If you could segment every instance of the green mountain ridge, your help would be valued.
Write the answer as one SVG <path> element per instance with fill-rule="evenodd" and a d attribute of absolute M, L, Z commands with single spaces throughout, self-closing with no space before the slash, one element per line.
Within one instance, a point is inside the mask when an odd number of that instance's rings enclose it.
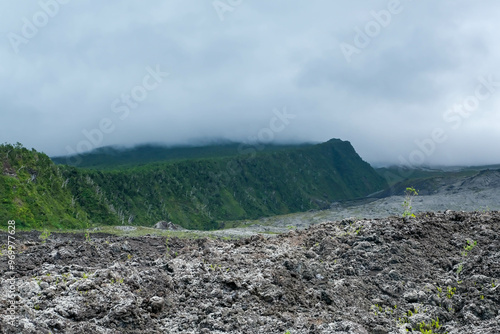
<path fill-rule="evenodd" d="M 246 150 L 244 155 L 234 144 L 186 152 L 177 151 L 166 162 L 164 155 L 151 160 L 152 152 L 146 152 L 150 158 L 147 164 L 139 161 L 134 164 L 130 157 L 141 153 L 137 150 L 132 154 L 128 151 L 114 152 L 114 156 L 106 161 L 106 153 L 100 152 L 91 169 L 53 164 L 46 155 L 17 146 L 2 145 L 0 151 L 5 168 L 0 178 L 2 204 L 1 219 L 19 219 L 24 226 L 79 227 L 87 224 L 128 224 L 150 226 L 160 220 L 169 220 L 186 228 L 201 229 L 213 229 L 222 227 L 225 221 L 255 219 L 266 216 L 325 208 L 332 202 L 363 197 L 386 188 L 388 184 L 370 165 L 361 159 L 349 142 L 336 139 L 320 144 L 273 147 L 266 150 Z M 14 176 L 9 174 L 7 166 L 19 166 L 27 166 Z M 37 170 L 37 178 L 30 182 L 29 168 Z M 236 153 L 231 155 L 229 147 Z"/>
<path fill-rule="evenodd" d="M 205 145 L 191 145 L 169 146 L 150 144 L 139 145 L 131 148 L 126 148 L 110 146 L 106 147 L 98 148 L 89 152 L 76 155 L 51 157 L 56 164 L 61 164 L 84 168 L 89 168 L 101 170 L 106 169 L 126 168 L 155 163 L 168 162 L 195 159 L 215 158 L 235 156 L 247 154 L 254 154 L 262 152 L 272 152 L 311 146 L 314 144 L 281 145 L 277 144 L 267 145 L 258 145 L 230 142 L 221 142 L 221 143 Z"/>

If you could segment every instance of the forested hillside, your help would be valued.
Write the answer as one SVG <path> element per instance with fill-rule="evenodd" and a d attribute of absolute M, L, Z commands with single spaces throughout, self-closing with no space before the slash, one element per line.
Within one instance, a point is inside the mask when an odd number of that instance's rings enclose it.
<path fill-rule="evenodd" d="M 39 226 L 46 223 L 52 226 L 78 226 L 87 220 L 99 224 L 134 224 L 150 226 L 160 220 L 169 220 L 187 228 L 210 229 L 221 227 L 223 221 L 254 219 L 265 216 L 325 208 L 333 201 L 359 198 L 385 188 L 388 184 L 371 167 L 358 156 L 349 142 L 334 139 L 322 144 L 269 151 L 256 154 L 245 154 L 214 156 L 208 158 L 176 160 L 133 167 L 109 169 L 85 169 L 68 166 L 55 166 L 46 155 L 19 147 L 10 147 L 8 166 L 19 169 L 22 164 L 29 166 L 16 172 L 16 176 L 9 175 L 5 166 L 2 183 L 5 194 L 3 201 L 9 208 L 1 213 L 10 219 L 20 219 L 28 226 Z M 21 192 L 12 187 L 16 182 L 26 189 Z M 101 162 L 105 162 L 105 157 L 101 156 Z M 23 213 L 27 208 L 31 214 Z M 36 178 L 30 181 L 35 172 Z"/>
<path fill-rule="evenodd" d="M 175 146 L 171 147 L 151 144 L 141 145 L 131 148 L 109 147 L 104 147 L 96 149 L 90 152 L 72 156 L 52 157 L 52 160 L 57 164 L 61 164 L 84 168 L 90 168 L 100 170 L 133 167 L 153 163 L 177 161 L 191 159 L 200 159 L 236 156 L 250 152 L 273 152 L 310 146 L 313 144 L 287 145 L 269 145 L 253 146 L 239 143 L 229 142 L 222 142 L 208 144 L 204 146 Z"/>
<path fill-rule="evenodd" d="M 90 177 L 125 222 L 149 225 L 161 219 L 169 220 L 191 228 L 218 228 L 218 221 L 226 220 L 254 219 L 259 217 L 328 207 L 332 201 L 362 197 L 384 188 L 386 184 L 366 162 L 362 161 L 349 143 L 338 140 L 332 140 L 326 143 L 308 147 L 254 155 L 181 161 L 113 171 L 103 171 L 67 169 L 72 173 L 69 178 L 79 175 L 79 189 L 85 188 L 86 177 Z"/>
<path fill-rule="evenodd" d="M 48 156 L 35 150 L 28 150 L 19 143 L 15 145 L 0 145 L 0 158 L 2 169 L 0 176 L 0 221 L 5 222 L 15 219 L 17 228 L 79 228 L 106 220 L 111 223 L 119 221 L 103 206 L 98 204 L 98 199 L 94 196 L 90 195 L 84 209 L 76 201 L 75 189 L 69 189 L 69 179 L 63 177 L 61 170 L 52 162 Z M 94 202 L 100 208 L 92 210 Z"/>

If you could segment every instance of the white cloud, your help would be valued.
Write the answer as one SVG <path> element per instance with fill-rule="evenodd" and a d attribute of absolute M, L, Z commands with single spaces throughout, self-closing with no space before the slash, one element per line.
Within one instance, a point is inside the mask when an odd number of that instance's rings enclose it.
<path fill-rule="evenodd" d="M 246 140 L 268 124 L 273 109 L 286 107 L 298 117 L 277 136 L 276 140 L 317 141 L 337 137 L 351 141 L 362 157 L 371 162 L 399 162 L 399 156 L 409 156 L 415 148 L 415 141 L 424 139 L 437 127 L 445 128 L 450 138 L 426 158 L 426 163 L 463 164 L 500 161 L 500 154 L 491 150 L 491 143 L 500 140 L 498 109 L 500 102 L 500 89 L 454 132 L 443 119 L 443 113 L 474 91 L 479 76 L 493 75 L 500 80 L 498 36 L 500 6 L 492 0 L 475 3 L 448 0 L 438 2 L 401 0 L 401 11 L 357 54 L 348 63 L 340 48 L 340 43 L 353 43 L 357 28 L 364 29 L 374 18 L 372 12 L 387 9 L 390 1 L 362 1 L 343 3 L 322 0 L 313 2 L 291 1 L 243 1 L 220 20 L 210 1 L 163 2 L 159 1 L 138 2 L 129 0 L 99 3 L 88 1 L 68 2 L 25 44 L 20 44 L 16 55 L 9 41 L 9 33 L 22 34 L 23 18 L 30 20 L 42 7 L 37 3 L 0 3 L 0 12 L 9 14 L 1 21 L 0 64 L 0 142 L 20 142 L 52 155 L 65 154 L 67 145 L 74 148 L 85 138 L 81 131 L 97 128 L 102 119 L 110 118 L 115 126 L 115 130 L 104 135 L 102 145 L 124 144 L 129 145 L 151 141 L 177 144 L 204 137 Z M 110 108 L 113 101 L 143 82 L 146 67 L 158 65 L 171 74 L 140 103 L 124 121 Z M 60 0 L 41 0 L 42 4 Z"/>

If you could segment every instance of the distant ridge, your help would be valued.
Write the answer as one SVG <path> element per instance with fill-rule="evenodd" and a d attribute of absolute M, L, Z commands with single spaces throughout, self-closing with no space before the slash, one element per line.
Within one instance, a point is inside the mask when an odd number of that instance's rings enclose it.
<path fill-rule="evenodd" d="M 330 202 L 364 197 L 387 187 L 386 181 L 367 163 L 361 159 L 349 142 L 333 138 L 327 142 L 315 145 L 271 146 L 260 151 L 250 145 L 238 150 L 237 144 L 190 148 L 178 154 L 175 159 L 144 164 L 139 160 L 132 164 L 129 159 L 132 155 L 141 156 L 140 148 L 130 151 L 116 159 L 108 153 L 99 157 L 104 168 L 81 169 L 62 167 L 66 174 L 71 175 L 73 189 L 86 189 L 91 179 L 93 187 L 97 187 L 100 194 L 119 216 L 119 220 L 132 224 L 151 225 L 161 220 L 171 221 L 186 228 L 211 229 L 221 227 L 223 221 L 243 220 L 330 207 Z M 148 159 L 155 148 L 146 147 Z M 79 199 L 86 201 L 79 190 Z M 172 149 L 159 148 L 163 153 Z M 156 157 L 148 161 L 162 160 Z M 94 196 L 92 192 L 87 192 L 88 196 Z M 119 164 L 127 160 L 128 164 Z"/>
<path fill-rule="evenodd" d="M 51 159 L 57 164 L 63 164 L 78 167 L 100 169 L 108 169 L 120 167 L 128 167 L 148 164 L 153 163 L 191 159 L 216 158 L 234 156 L 245 154 L 249 152 L 271 152 L 283 150 L 301 148 L 314 145 L 312 144 L 273 144 L 269 145 L 257 144 L 250 144 L 224 141 L 202 145 L 183 145 L 169 146 L 158 144 L 146 144 L 140 145 L 130 148 L 124 148 L 113 146 L 102 147 L 89 152 L 78 155 L 52 157 Z"/>

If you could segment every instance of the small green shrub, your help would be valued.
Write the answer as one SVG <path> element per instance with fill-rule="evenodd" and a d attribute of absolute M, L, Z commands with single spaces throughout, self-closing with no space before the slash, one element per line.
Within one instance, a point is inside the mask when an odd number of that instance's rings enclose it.
<path fill-rule="evenodd" d="M 412 203 L 413 197 L 418 195 L 418 192 L 412 187 L 407 187 L 405 191 L 405 198 L 402 205 L 404 209 L 403 216 L 404 217 L 415 217 L 415 214 L 412 213 Z"/>
<path fill-rule="evenodd" d="M 45 243 L 46 241 L 50 236 L 51 232 L 45 229 L 44 230 L 40 236 L 39 238 L 42 240 L 42 243 Z"/>
<path fill-rule="evenodd" d="M 91 241 L 90 224 L 88 220 L 86 223 L 85 237 L 85 241 L 90 243 Z"/>
<path fill-rule="evenodd" d="M 441 328 L 441 326 L 439 323 L 439 318 L 435 319 L 437 320 L 432 320 L 432 322 L 428 324 L 424 322 L 422 322 L 420 323 L 418 328 L 417 328 L 413 330 L 417 330 L 424 334 L 434 334 L 433 329 L 437 329 L 436 330 Z"/>
<path fill-rule="evenodd" d="M 477 245 L 477 241 L 471 240 L 467 240 L 467 242 L 466 246 L 464 246 L 465 251 L 462 252 L 463 257 L 464 256 L 467 256 L 470 251 Z"/>
<path fill-rule="evenodd" d="M 169 250 L 170 252 L 169 243 L 169 236 L 167 235 L 165 242 L 165 257 L 168 258 L 170 257 Z"/>
<path fill-rule="evenodd" d="M 441 298 L 442 288 L 437 286 L 436 288 L 438 291 L 438 295 L 437 293 L 438 298 Z"/>
<path fill-rule="evenodd" d="M 447 296 L 450 300 L 452 298 L 456 291 L 456 289 L 454 286 L 453 288 L 449 286 L 447 288 Z"/>

